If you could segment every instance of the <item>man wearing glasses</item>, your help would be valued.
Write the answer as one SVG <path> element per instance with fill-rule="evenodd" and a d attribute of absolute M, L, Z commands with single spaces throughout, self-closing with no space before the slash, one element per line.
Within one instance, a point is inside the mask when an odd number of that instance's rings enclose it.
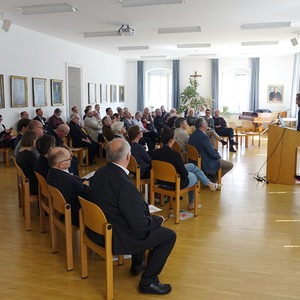
<path fill-rule="evenodd" d="M 88 181 L 81 181 L 78 177 L 73 175 L 69 173 L 68 169 L 70 168 L 72 157 L 67 149 L 62 147 L 54 147 L 50 152 L 48 156 L 48 160 L 50 167 L 48 174 L 46 179 L 48 184 L 56 188 L 61 192 L 65 199 L 71 206 L 72 225 L 79 226 L 79 214 L 80 204 L 78 198 L 80 196 L 88 200 L 89 198 L 89 190 Z"/>

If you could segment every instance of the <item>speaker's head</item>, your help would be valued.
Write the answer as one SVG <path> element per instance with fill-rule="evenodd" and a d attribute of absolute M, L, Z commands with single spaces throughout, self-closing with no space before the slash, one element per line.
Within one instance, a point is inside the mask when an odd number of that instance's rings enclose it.
<path fill-rule="evenodd" d="M 291 42 L 294 47 L 298 45 L 298 41 L 297 38 L 293 38 L 292 37 Z"/>
<path fill-rule="evenodd" d="M 4 21 L 2 27 L 3 30 L 7 32 L 9 31 L 12 23 L 12 21 L 7 19 L 5 20 Z"/>

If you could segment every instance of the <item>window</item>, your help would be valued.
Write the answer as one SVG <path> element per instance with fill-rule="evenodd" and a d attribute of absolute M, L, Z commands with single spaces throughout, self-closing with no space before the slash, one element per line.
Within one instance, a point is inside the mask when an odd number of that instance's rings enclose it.
<path fill-rule="evenodd" d="M 171 108 L 171 102 L 172 80 L 172 71 L 168 69 L 155 69 L 147 72 L 146 77 L 146 94 L 145 105 L 154 109 L 158 108 L 163 105 L 164 105 L 167 111 Z"/>
<path fill-rule="evenodd" d="M 221 83 L 221 90 L 219 104 L 219 108 L 226 106 L 228 107 L 228 111 L 232 113 L 238 113 L 249 110 L 249 99 L 250 77 L 250 69 L 229 69 L 222 72 Z"/>

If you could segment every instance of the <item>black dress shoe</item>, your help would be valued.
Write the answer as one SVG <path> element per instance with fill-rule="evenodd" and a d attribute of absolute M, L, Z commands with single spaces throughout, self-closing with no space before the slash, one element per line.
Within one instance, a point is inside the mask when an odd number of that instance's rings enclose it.
<path fill-rule="evenodd" d="M 230 146 L 230 152 L 236 152 L 236 151 L 233 146 Z"/>
<path fill-rule="evenodd" d="M 227 145 L 228 142 L 222 139 L 220 142 L 223 144 L 221 145 Z"/>
<path fill-rule="evenodd" d="M 238 145 L 238 143 L 232 139 L 230 143 L 232 147 L 233 146 Z"/>
<path fill-rule="evenodd" d="M 133 275 L 137 275 L 145 271 L 145 265 L 143 264 L 139 265 L 132 265 L 130 269 L 130 271 L 132 274 Z"/>
<path fill-rule="evenodd" d="M 139 286 L 139 292 L 143 294 L 148 294 L 163 295 L 167 294 L 171 292 L 172 288 L 170 284 L 163 284 L 159 282 L 155 282 L 148 286 L 147 285 L 143 285 L 140 281 Z"/>

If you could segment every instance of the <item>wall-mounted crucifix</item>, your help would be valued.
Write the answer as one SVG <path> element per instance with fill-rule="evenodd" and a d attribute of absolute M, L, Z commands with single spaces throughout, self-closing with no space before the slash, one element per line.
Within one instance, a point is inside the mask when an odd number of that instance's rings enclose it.
<path fill-rule="evenodd" d="M 196 70 L 194 73 L 195 74 L 190 75 L 191 78 L 192 76 L 195 80 L 197 77 L 202 77 L 202 75 L 198 74 Z"/>

